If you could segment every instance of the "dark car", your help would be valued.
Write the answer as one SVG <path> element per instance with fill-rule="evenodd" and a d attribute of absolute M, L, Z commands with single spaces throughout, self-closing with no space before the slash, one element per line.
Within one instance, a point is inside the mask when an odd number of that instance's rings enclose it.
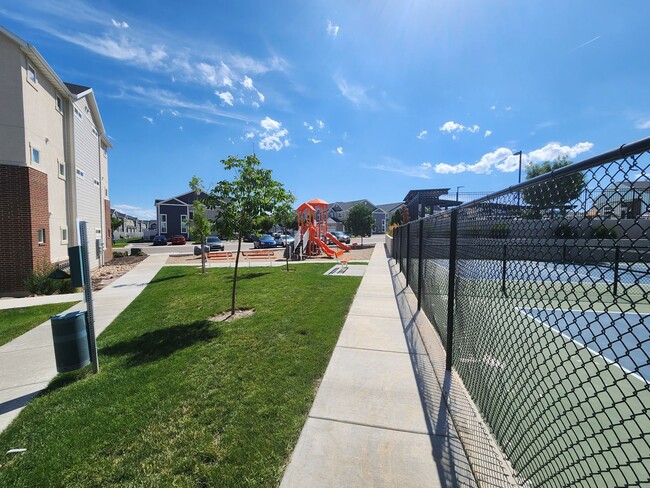
<path fill-rule="evenodd" d="M 330 233 L 339 240 L 339 242 L 347 244 L 351 243 L 350 242 L 350 236 L 345 233 L 346 232 L 340 231 L 334 231 Z"/>
<path fill-rule="evenodd" d="M 173 237 L 172 235 L 171 244 L 174 245 L 183 245 L 186 243 L 186 239 L 185 236 L 181 235 L 174 235 Z"/>
<path fill-rule="evenodd" d="M 276 240 L 272 236 L 267 234 L 263 234 L 258 238 L 254 241 L 254 249 L 267 248 L 272 248 L 276 247 Z"/>
<path fill-rule="evenodd" d="M 248 235 L 244 235 L 243 240 L 245 242 L 255 242 L 255 241 L 257 238 L 258 237 L 254 234 L 246 234 Z"/>
<path fill-rule="evenodd" d="M 156 235 L 153 239 L 153 246 L 156 246 L 167 245 L 167 240 L 165 236 L 161 235 Z"/>

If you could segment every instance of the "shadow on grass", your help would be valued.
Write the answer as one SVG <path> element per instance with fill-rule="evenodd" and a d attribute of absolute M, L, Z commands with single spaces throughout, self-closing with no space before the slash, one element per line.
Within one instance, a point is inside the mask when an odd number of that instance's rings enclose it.
<path fill-rule="evenodd" d="M 265 276 L 269 274 L 269 272 L 256 272 L 254 273 L 246 273 L 238 274 L 237 280 L 239 281 L 248 279 L 252 279 L 261 277 Z M 232 283 L 233 279 L 233 275 L 226 278 L 226 282 Z"/>
<path fill-rule="evenodd" d="M 187 276 L 183 275 L 174 275 L 172 276 L 167 276 L 159 278 L 155 278 L 153 279 L 148 283 L 156 283 L 177 279 L 184 278 Z"/>
<path fill-rule="evenodd" d="M 128 366 L 135 366 L 157 361 L 168 357 L 176 352 L 202 342 L 208 342 L 220 336 L 221 332 L 215 324 L 207 320 L 203 320 L 187 324 L 178 325 L 145 333 L 132 339 L 109 346 L 101 348 L 98 355 L 127 356 L 126 361 Z"/>

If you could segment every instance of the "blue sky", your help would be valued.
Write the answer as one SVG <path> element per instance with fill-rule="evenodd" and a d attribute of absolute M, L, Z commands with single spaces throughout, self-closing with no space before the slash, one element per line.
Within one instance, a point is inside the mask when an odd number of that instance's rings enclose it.
<path fill-rule="evenodd" d="M 147 219 L 155 215 L 153 200 L 184 193 L 193 174 L 210 186 L 227 176 L 219 162 L 229 156 L 255 153 L 296 196 L 298 204 L 315 197 L 331 201 L 367 198 L 376 204 L 400 201 L 411 188 L 462 188 L 461 192 L 495 191 L 517 182 L 518 158 L 511 153 L 522 149 L 524 163 L 565 155 L 575 162 L 650 135 L 650 63 L 648 58 L 650 3 L 646 0 L 610 1 L 507 0 L 239 1 L 235 2 L 142 0 L 136 1 L 7 1 L 0 4 L 0 23 L 37 48 L 63 80 L 93 87 L 107 132 L 114 146 L 109 155 L 109 188 L 112 207 Z"/>

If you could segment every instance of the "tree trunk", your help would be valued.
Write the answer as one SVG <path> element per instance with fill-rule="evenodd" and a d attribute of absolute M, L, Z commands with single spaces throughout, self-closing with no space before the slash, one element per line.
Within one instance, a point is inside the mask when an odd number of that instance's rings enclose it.
<path fill-rule="evenodd" d="M 238 239 L 238 244 L 236 258 L 235 262 L 233 282 L 232 289 L 231 314 L 231 315 L 235 315 L 236 291 L 237 279 L 238 271 L 238 267 L 240 254 L 242 239 L 242 232 L 239 232 Z"/>
<path fill-rule="evenodd" d="M 202 274 L 206 273 L 205 272 L 206 259 L 205 254 L 205 236 L 202 235 L 201 238 L 201 245 L 200 243 L 201 249 L 202 271 Z"/>

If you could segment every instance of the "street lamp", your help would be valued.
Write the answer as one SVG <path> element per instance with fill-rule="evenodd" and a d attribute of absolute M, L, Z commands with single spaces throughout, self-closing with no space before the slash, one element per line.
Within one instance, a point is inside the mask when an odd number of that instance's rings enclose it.
<path fill-rule="evenodd" d="M 456 200 L 458 203 L 459 199 L 459 189 L 465 187 L 463 186 L 457 186 L 456 189 Z"/>
<path fill-rule="evenodd" d="M 517 155 L 519 156 L 519 165 L 518 180 L 518 184 L 522 183 L 521 182 L 522 159 L 522 152 L 520 149 L 518 152 L 514 152 L 512 156 Z M 517 205 L 518 211 L 520 208 L 521 191 L 519 190 L 518 189 L 517 195 Z"/>

